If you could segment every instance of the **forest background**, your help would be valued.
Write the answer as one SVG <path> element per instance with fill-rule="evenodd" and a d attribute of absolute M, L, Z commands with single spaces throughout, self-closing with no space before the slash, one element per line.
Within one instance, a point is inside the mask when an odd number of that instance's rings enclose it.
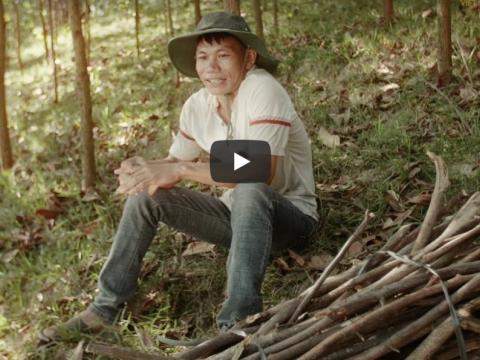
<path fill-rule="evenodd" d="M 6 99 L 14 166 L 0 174 L 0 358 L 62 358 L 76 346 L 72 343 L 39 348 L 35 336 L 40 328 L 64 320 L 83 309 L 94 296 L 97 277 L 109 249 L 124 199 L 113 194 L 118 183 L 113 173 L 123 159 L 138 154 L 150 159 L 165 156 L 176 128 L 182 103 L 200 86 L 198 81 L 179 76 L 167 58 L 166 45 L 171 35 L 191 31 L 195 25 L 194 1 L 139 1 L 139 16 L 136 22 L 134 1 L 90 1 L 90 16 L 82 15 L 85 36 L 89 41 L 89 72 L 93 114 L 97 180 L 94 187 L 82 188 L 81 98 L 76 91 L 76 75 L 72 35 L 62 1 L 53 1 L 53 21 L 58 93 L 55 101 L 51 42 L 45 46 L 38 1 L 4 2 L 7 40 Z M 381 1 L 278 1 L 278 28 L 275 24 L 273 1 L 262 1 L 264 35 L 270 49 L 281 61 L 278 78 L 292 97 L 311 137 L 316 185 L 321 199 L 323 224 L 311 247 L 301 254 L 290 253 L 274 259 L 267 272 L 264 288 L 266 308 L 299 292 L 326 266 L 334 253 L 360 221 L 366 208 L 377 215 L 362 239 L 353 245 L 343 267 L 373 251 L 404 222 L 420 222 L 429 203 L 436 172 L 426 156 L 427 149 L 445 158 L 452 183 L 449 196 L 465 196 L 480 188 L 480 21 L 478 1 L 452 1 L 452 78 L 448 84 L 439 83 L 437 68 L 438 37 L 436 0 L 394 1 L 394 19 L 386 21 Z M 194 337 L 215 334 L 214 317 L 223 298 L 225 251 L 200 243 L 188 236 L 161 226 L 155 242 L 147 255 L 141 277 L 140 291 L 120 324 L 117 342 L 140 349 L 158 345 L 155 336 Z M 252 28 L 256 28 L 252 1 L 243 1 L 240 9 Z M 200 1 L 202 13 L 223 9 L 223 1 Z M 185 185 L 211 194 L 217 190 L 191 183 Z M 43 13 L 48 24 L 47 1 Z M 15 26 L 17 13 L 21 22 Z M 136 25 L 139 31 L 137 50 Z"/>

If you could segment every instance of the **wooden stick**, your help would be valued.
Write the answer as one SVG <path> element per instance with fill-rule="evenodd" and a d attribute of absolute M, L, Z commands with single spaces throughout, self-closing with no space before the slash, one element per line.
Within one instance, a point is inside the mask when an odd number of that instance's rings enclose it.
<path fill-rule="evenodd" d="M 453 335 L 454 329 L 451 317 L 448 317 L 438 326 L 434 328 L 434 329 L 428 336 L 406 359 L 407 360 L 426 359 L 424 360 L 430 359 L 447 340 Z"/>
<path fill-rule="evenodd" d="M 424 255 L 422 259 L 426 262 L 429 262 L 440 257 L 446 253 L 452 252 L 452 249 L 457 248 L 463 242 L 472 238 L 480 233 L 480 224 L 466 232 L 455 236 L 446 241 L 445 244 L 433 251 Z"/>
<path fill-rule="evenodd" d="M 311 288 L 307 289 L 307 291 L 301 296 L 301 300 L 299 305 L 290 318 L 289 323 L 293 323 L 304 309 L 311 299 L 316 291 L 340 261 L 346 253 L 353 242 L 355 242 L 360 234 L 362 233 L 367 225 L 369 218 L 373 217 L 373 214 L 369 214 L 368 210 L 367 210 L 361 223 L 358 227 L 346 242 L 338 253 L 335 257 L 330 263 L 320 277 Z"/>
<path fill-rule="evenodd" d="M 425 359 L 430 359 L 435 354 L 454 332 L 454 328 L 451 315 L 439 326 L 434 329 L 430 334 L 409 356 L 406 360 Z M 477 307 L 479 302 L 477 299 L 476 301 L 472 301 L 462 306 L 458 312 L 461 317 L 461 326 L 466 330 L 470 330 L 466 324 L 470 320 L 475 320 L 471 315 L 471 311 L 476 305 Z M 480 327 L 478 332 L 480 334 Z"/>
<path fill-rule="evenodd" d="M 163 355 L 151 354 L 134 351 L 130 349 L 122 347 L 114 346 L 98 343 L 91 342 L 87 345 L 86 352 L 88 352 L 118 360 L 170 360 L 175 358 Z"/>
<path fill-rule="evenodd" d="M 220 349 L 224 349 L 226 347 L 231 346 L 240 341 L 248 334 L 253 332 L 258 329 L 258 326 L 253 327 L 244 329 L 245 336 L 243 336 L 233 332 L 229 332 L 221 334 L 213 338 L 198 345 L 187 351 L 173 355 L 177 358 L 184 360 L 191 360 L 205 357 L 215 353 Z"/>
<path fill-rule="evenodd" d="M 439 237 L 429 244 L 424 247 L 420 252 L 422 256 L 427 253 L 434 250 L 439 246 L 442 245 L 445 240 L 455 235 L 460 231 L 461 231 L 475 223 L 479 220 L 475 218 L 480 214 L 480 191 L 473 194 L 454 216 L 453 218 L 445 230 Z"/>
<path fill-rule="evenodd" d="M 357 333 L 367 333 L 386 320 L 391 316 L 399 312 L 406 307 L 425 297 L 443 292 L 440 283 L 426 288 L 423 288 L 415 292 L 398 298 L 382 307 L 368 313 L 357 321 L 326 339 L 317 345 L 298 359 L 305 360 L 320 359 L 322 355 L 327 354 L 335 342 L 341 339 L 350 339 L 356 336 Z M 480 273 L 478 276 L 466 275 L 459 275 L 448 281 L 444 284 L 449 288 L 456 287 L 466 283 L 470 285 L 475 278 L 475 284 L 480 283 Z M 433 316 L 429 316 L 431 320 L 429 324 L 439 316 L 449 310 L 445 300 L 443 303 L 446 306 Z M 387 349 L 391 350 L 394 346 L 393 345 Z M 465 290 L 461 291 L 463 295 Z M 359 357 L 358 359 L 367 359 Z M 384 350 L 383 346 L 381 349 Z"/>
<path fill-rule="evenodd" d="M 427 151 L 429 158 L 434 162 L 436 171 L 436 181 L 430 204 L 426 215 L 414 244 L 412 255 L 416 253 L 426 245 L 436 221 L 439 213 L 442 207 L 443 196 L 450 184 L 448 177 L 448 173 L 447 168 L 442 158 L 431 152 Z"/>
<path fill-rule="evenodd" d="M 442 348 L 439 352 L 435 357 L 435 360 L 449 360 L 458 359 L 458 349 L 455 341 L 452 341 L 447 348 Z M 465 342 L 465 346 L 468 353 L 480 349 L 480 339 L 477 335 L 476 337 L 467 338 Z"/>
<path fill-rule="evenodd" d="M 382 356 L 389 353 L 394 349 L 398 349 L 404 345 L 413 341 L 419 337 L 420 330 L 431 325 L 438 317 L 448 311 L 448 305 L 446 300 L 445 300 L 433 308 L 422 317 L 397 333 L 385 342 L 367 351 L 352 358 L 351 360 L 370 360 L 377 359 Z M 451 298 L 453 304 L 470 299 L 476 295 L 480 286 L 480 274 L 478 274 L 473 277 L 456 292 L 455 292 Z"/>

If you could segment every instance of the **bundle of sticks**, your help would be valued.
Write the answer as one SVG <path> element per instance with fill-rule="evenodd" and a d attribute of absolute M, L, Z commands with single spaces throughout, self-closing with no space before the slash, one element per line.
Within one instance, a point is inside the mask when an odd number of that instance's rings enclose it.
<path fill-rule="evenodd" d="M 420 226 L 402 225 L 386 242 L 380 250 L 346 270 L 335 275 L 330 275 L 352 243 L 359 239 L 372 215 L 366 212 L 362 222 L 314 284 L 298 296 L 240 322 L 231 330 L 174 355 L 176 359 L 190 360 L 207 358 L 214 360 L 246 359 L 250 360 L 317 359 L 329 360 L 352 359 L 359 360 L 382 359 L 467 359 L 480 350 L 480 293 L 480 247 L 476 242 L 480 233 L 480 192 L 474 193 L 453 216 L 445 216 L 444 196 L 449 183 L 446 167 L 442 159 L 433 153 L 428 153 L 436 167 L 436 181 L 430 204 L 424 220 Z M 149 354 L 154 359 L 165 359 L 165 356 Z"/>

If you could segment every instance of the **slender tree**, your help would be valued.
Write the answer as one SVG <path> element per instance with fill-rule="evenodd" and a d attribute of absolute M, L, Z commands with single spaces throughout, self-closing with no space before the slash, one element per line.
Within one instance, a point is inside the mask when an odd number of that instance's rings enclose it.
<path fill-rule="evenodd" d="M 451 0 L 438 0 L 437 3 L 438 29 L 438 59 L 437 63 L 438 75 L 438 85 L 441 87 L 449 84 L 452 73 L 452 57 L 451 34 Z"/>
<path fill-rule="evenodd" d="M 255 17 L 256 25 L 256 33 L 259 37 L 263 39 L 264 38 L 263 31 L 262 9 L 261 6 L 261 0 L 253 0 L 253 5 Z"/>
<path fill-rule="evenodd" d="M 174 30 L 172 13 L 171 2 L 170 0 L 166 0 L 166 12 L 168 25 L 169 35 L 172 36 L 174 35 Z"/>
<path fill-rule="evenodd" d="M 18 64 L 19 68 L 23 71 L 23 63 L 21 53 L 21 29 L 20 24 L 21 22 L 20 17 L 20 13 L 17 0 L 13 0 L 13 5 L 15 16 L 15 27 L 16 43 L 16 47 Z"/>
<path fill-rule="evenodd" d="M 6 24 L 4 14 L 3 0 L 0 0 L 0 142 L 1 164 L 2 171 L 3 170 L 13 167 L 13 158 L 11 148 L 6 107 L 6 96 L 4 79 L 6 66 Z"/>
<path fill-rule="evenodd" d="M 393 0 L 384 0 L 383 2 L 384 12 L 384 16 L 383 21 L 384 19 L 385 24 L 389 24 L 393 23 L 394 19 L 394 13 Z"/>
<path fill-rule="evenodd" d="M 278 0 L 273 0 L 273 14 L 274 30 L 277 35 L 279 31 L 278 14 Z"/>
<path fill-rule="evenodd" d="M 170 37 L 173 37 L 174 35 L 173 17 L 172 13 L 171 2 L 170 0 L 166 0 L 165 4 L 167 9 L 166 13 L 168 22 L 168 32 Z M 181 82 L 180 78 L 180 74 L 178 70 L 176 70 L 175 73 L 175 85 L 177 88 L 180 87 Z"/>
<path fill-rule="evenodd" d="M 224 0 L 224 9 L 227 11 L 229 11 L 238 15 L 240 15 L 240 0 Z"/>
<path fill-rule="evenodd" d="M 38 5 L 39 15 L 41 22 L 42 28 L 43 38 L 45 53 L 45 59 L 48 64 L 49 58 L 48 40 L 47 29 L 44 15 L 43 11 L 44 12 L 43 0 L 38 0 Z"/>
<path fill-rule="evenodd" d="M 140 27 L 140 15 L 139 2 L 138 0 L 134 0 L 135 18 L 135 31 L 136 43 L 137 55 L 139 58 L 140 54 L 140 41 L 139 37 Z"/>
<path fill-rule="evenodd" d="M 90 21 L 91 11 L 90 4 L 89 0 L 85 0 L 85 25 L 84 23 L 85 30 L 84 31 L 86 35 L 86 40 L 85 38 L 86 44 L 86 51 L 87 65 L 90 64 L 91 43 Z"/>
<path fill-rule="evenodd" d="M 201 11 L 200 0 L 194 0 L 195 18 L 195 26 L 200 21 L 202 16 L 201 15 Z"/>
<path fill-rule="evenodd" d="M 50 39 L 50 43 L 51 57 L 53 68 L 54 91 L 54 102 L 57 103 L 58 101 L 58 89 L 57 68 L 56 63 L 55 44 L 54 46 L 55 40 L 55 31 L 53 23 L 53 13 L 52 0 L 48 0 L 48 13 L 49 21 Z"/>
<path fill-rule="evenodd" d="M 80 9 L 80 0 L 68 0 L 69 8 L 70 24 L 74 48 L 77 79 L 77 88 L 81 104 L 82 126 L 81 132 L 83 149 L 82 150 L 82 165 L 83 177 L 82 188 L 85 190 L 94 189 L 96 173 L 95 166 L 93 130 L 92 107 L 90 91 L 90 83 L 86 59 L 85 41 L 82 32 Z"/>

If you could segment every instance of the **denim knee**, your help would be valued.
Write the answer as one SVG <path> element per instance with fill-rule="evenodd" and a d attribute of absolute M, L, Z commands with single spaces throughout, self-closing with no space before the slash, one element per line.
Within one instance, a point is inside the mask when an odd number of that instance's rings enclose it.
<path fill-rule="evenodd" d="M 263 183 L 242 183 L 237 185 L 233 191 L 233 204 L 239 204 L 243 203 L 248 205 L 249 204 L 261 202 L 270 202 L 271 200 L 272 190 L 267 184 Z"/>
<path fill-rule="evenodd" d="M 130 195 L 127 199 L 124 209 L 124 213 L 128 216 L 128 215 L 132 215 L 138 219 L 138 216 L 148 221 L 152 225 L 157 226 L 159 219 L 156 219 L 156 213 L 157 207 L 151 196 L 146 192 L 142 192 L 134 195 Z"/>

